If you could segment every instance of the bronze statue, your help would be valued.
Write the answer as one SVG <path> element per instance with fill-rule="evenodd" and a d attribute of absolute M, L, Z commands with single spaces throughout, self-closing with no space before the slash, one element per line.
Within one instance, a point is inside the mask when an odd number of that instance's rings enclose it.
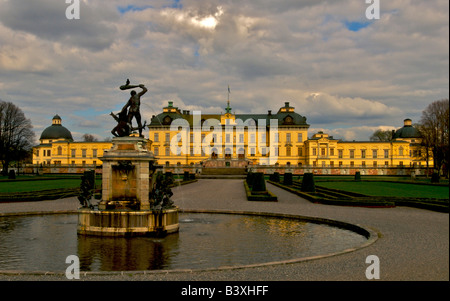
<path fill-rule="evenodd" d="M 137 94 L 135 90 L 130 91 L 131 96 L 126 105 L 123 107 L 122 112 L 127 110 L 127 108 L 129 108 L 128 113 L 128 123 L 132 125 L 132 118 L 134 117 L 135 118 L 138 125 L 138 128 L 140 137 L 144 137 L 142 135 L 142 129 L 143 127 L 141 122 L 140 105 L 140 97 L 146 93 L 147 92 L 147 88 L 142 84 L 138 85 L 130 85 L 130 83 L 129 79 L 127 79 L 126 84 L 120 87 L 121 90 L 131 89 L 134 88 L 139 87 L 143 90 Z"/>
<path fill-rule="evenodd" d="M 128 122 L 127 110 L 125 110 L 118 113 L 118 116 L 111 112 L 110 115 L 118 122 L 117 126 L 113 128 L 111 132 L 114 136 L 118 137 L 122 137 L 129 136 L 132 132 L 132 131 L 140 129 L 137 127 L 132 127 L 131 123 Z M 145 128 L 146 124 L 146 120 L 141 128 Z"/>
<path fill-rule="evenodd" d="M 139 87 L 143 90 L 139 93 L 134 90 L 130 91 L 131 96 L 127 103 L 118 114 L 118 116 L 111 112 L 111 116 L 119 123 L 117 125 L 111 132 L 114 136 L 119 137 L 129 136 L 133 130 L 139 130 L 139 136 L 143 138 L 142 129 L 145 127 L 146 123 L 145 121 L 143 126 L 141 122 L 140 105 L 140 97 L 147 92 L 147 88 L 143 84 L 135 85 L 130 85 L 130 81 L 131 80 L 127 79 L 126 84 L 119 87 L 121 90 L 125 90 Z M 132 126 L 132 120 L 133 116 L 135 118 L 138 126 L 134 128 Z"/>

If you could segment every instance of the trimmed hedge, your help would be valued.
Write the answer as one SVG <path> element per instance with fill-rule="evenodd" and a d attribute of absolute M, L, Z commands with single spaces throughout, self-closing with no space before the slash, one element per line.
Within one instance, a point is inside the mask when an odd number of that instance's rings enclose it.
<path fill-rule="evenodd" d="M 0 202 L 13 202 L 34 201 L 53 200 L 70 197 L 78 196 L 80 192 L 80 188 L 67 188 L 63 189 L 56 189 L 37 191 L 28 192 L 12 193 L 0 193 Z"/>
<path fill-rule="evenodd" d="M 449 211 L 449 200 L 447 199 L 410 198 L 402 197 L 384 197 L 368 196 L 335 189 L 325 188 L 316 185 L 317 191 L 315 192 L 303 192 L 294 185 L 289 186 L 271 181 L 268 182 L 270 183 L 295 194 L 311 202 L 316 203 L 331 205 L 366 207 L 386 207 L 405 206 L 441 212 L 448 213 Z"/>
<path fill-rule="evenodd" d="M 263 192 L 257 192 L 256 194 L 252 193 L 252 191 L 250 187 L 248 186 L 247 181 L 243 181 L 245 190 L 246 192 L 247 200 L 250 201 L 277 201 L 277 196 L 275 195 L 271 192 L 267 190 Z"/>
<path fill-rule="evenodd" d="M 305 173 L 303 177 L 303 179 L 301 189 L 302 192 L 314 192 L 316 191 L 315 186 L 314 177 L 313 173 Z"/>
<path fill-rule="evenodd" d="M 285 173 L 284 175 L 283 184 L 286 185 L 292 185 L 293 181 L 292 173 Z"/>

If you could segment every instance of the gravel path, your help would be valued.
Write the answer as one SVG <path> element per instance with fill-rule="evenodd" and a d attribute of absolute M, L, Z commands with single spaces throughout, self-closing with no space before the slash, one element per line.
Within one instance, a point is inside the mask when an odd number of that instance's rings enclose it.
<path fill-rule="evenodd" d="M 449 281 L 449 214 L 406 207 L 384 208 L 368 208 L 335 206 L 315 204 L 267 183 L 268 189 L 278 196 L 278 202 L 250 202 L 246 200 L 242 180 L 202 179 L 195 183 L 174 188 L 173 201 L 182 209 L 197 209 L 251 211 L 290 214 L 331 219 L 360 225 L 380 233 L 379 239 L 372 245 L 346 254 L 295 263 L 225 270 L 158 273 L 134 273 L 97 275 L 93 274 L 82 275 L 81 280 L 160 280 L 189 281 L 196 280 L 211 281 L 274 281 L 278 280 L 291 281 L 313 280 L 318 281 L 328 280 L 357 281 L 367 280 L 365 273 L 367 267 L 366 256 L 375 255 L 380 259 L 380 280 L 389 281 L 408 280 L 419 281 L 440 280 Z M 76 210 L 79 204 L 75 197 L 61 200 L 27 203 L 0 203 L 0 215 L 15 212 L 35 212 Z M 65 275 L 24 275 L 0 273 L 0 280 L 66 280 Z"/>

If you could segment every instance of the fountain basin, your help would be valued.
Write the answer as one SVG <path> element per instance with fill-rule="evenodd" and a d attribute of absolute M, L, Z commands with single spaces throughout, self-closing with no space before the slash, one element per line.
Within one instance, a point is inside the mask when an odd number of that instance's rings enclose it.
<path fill-rule="evenodd" d="M 130 210 L 94 210 L 86 208 L 82 208 L 78 210 L 78 222 L 77 233 L 84 235 L 113 236 L 119 237 L 140 236 L 162 236 L 179 231 L 178 208 L 174 208 L 163 210 L 142 210 L 138 211 Z"/>

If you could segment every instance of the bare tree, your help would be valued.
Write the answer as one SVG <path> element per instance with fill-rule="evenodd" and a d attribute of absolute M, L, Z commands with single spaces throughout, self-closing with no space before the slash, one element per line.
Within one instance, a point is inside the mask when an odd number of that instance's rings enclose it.
<path fill-rule="evenodd" d="M 7 175 L 9 166 L 11 162 L 20 160 L 26 157 L 31 150 L 34 142 L 35 133 L 32 130 L 32 125 L 30 120 L 26 118 L 22 110 L 10 102 L 5 102 L 0 100 L 0 160 L 2 164 L 2 171 L 3 175 Z"/>
<path fill-rule="evenodd" d="M 424 136 L 424 140 L 431 149 L 433 154 L 434 166 L 435 171 L 440 175 L 442 171 L 448 179 L 449 171 L 448 167 L 449 161 L 449 99 L 443 99 L 441 100 L 435 101 L 429 105 L 422 113 L 422 117 L 420 121 L 421 127 L 420 126 L 421 131 Z"/>
<path fill-rule="evenodd" d="M 383 130 L 379 129 L 375 131 L 370 138 L 370 141 L 391 141 L 393 136 L 393 132 L 390 130 Z"/>
<path fill-rule="evenodd" d="M 88 142 L 94 142 L 99 140 L 92 135 L 93 134 L 87 134 L 87 133 L 82 136 L 83 141 Z"/>

